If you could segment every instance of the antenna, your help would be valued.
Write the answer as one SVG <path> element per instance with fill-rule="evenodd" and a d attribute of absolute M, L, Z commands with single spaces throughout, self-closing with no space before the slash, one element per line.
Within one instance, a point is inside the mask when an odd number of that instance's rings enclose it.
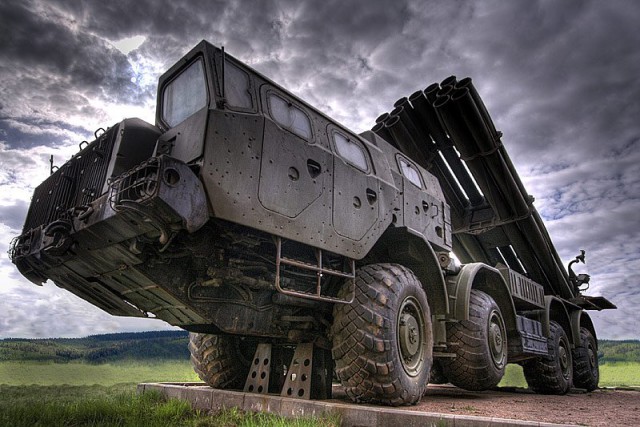
<path fill-rule="evenodd" d="M 222 61 L 221 68 L 221 73 L 222 81 L 220 90 L 221 92 L 221 99 L 222 97 L 221 103 L 223 106 L 226 101 L 225 96 L 225 64 L 226 60 L 225 55 L 225 49 L 223 45 L 221 48 Z"/>
<path fill-rule="evenodd" d="M 50 155 L 50 160 L 49 158 L 50 166 L 50 175 L 51 175 L 58 169 L 57 167 L 53 165 L 54 160 L 54 156 L 52 155 Z"/>

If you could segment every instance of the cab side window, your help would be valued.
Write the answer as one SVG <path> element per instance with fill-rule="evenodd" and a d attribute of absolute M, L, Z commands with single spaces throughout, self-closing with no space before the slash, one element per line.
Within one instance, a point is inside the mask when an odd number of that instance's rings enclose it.
<path fill-rule="evenodd" d="M 419 172 L 416 167 L 407 160 L 402 157 L 398 157 L 398 162 L 402 175 L 413 184 L 422 190 L 423 187 Z"/>
<path fill-rule="evenodd" d="M 301 109 L 290 102 L 270 91 L 267 96 L 269 109 L 271 117 L 281 126 L 289 130 L 299 136 L 307 140 L 310 140 L 312 134 L 310 118 Z"/>
<path fill-rule="evenodd" d="M 337 154 L 341 157 L 348 163 L 360 170 L 366 172 L 369 170 L 367 160 L 365 149 L 355 140 L 337 132 L 333 132 L 333 138 L 335 147 Z"/>
<path fill-rule="evenodd" d="M 248 74 L 244 71 L 228 60 L 225 60 L 224 71 L 224 95 L 229 106 L 234 107 L 238 107 L 244 109 L 253 109 L 253 102 L 250 87 L 250 80 Z"/>

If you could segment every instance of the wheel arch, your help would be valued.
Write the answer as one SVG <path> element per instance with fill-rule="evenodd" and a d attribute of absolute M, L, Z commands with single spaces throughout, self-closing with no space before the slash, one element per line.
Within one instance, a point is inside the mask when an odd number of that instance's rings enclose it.
<path fill-rule="evenodd" d="M 454 297 L 454 303 L 451 304 L 451 314 L 454 319 L 459 320 L 469 320 L 469 310 L 471 289 L 476 289 L 486 293 L 494 299 L 501 311 L 506 326 L 509 339 L 517 339 L 517 334 L 516 311 L 508 286 L 503 277 L 498 270 L 483 263 L 472 263 L 464 265 L 458 274 L 449 278 L 448 282 L 451 296 Z"/>
<path fill-rule="evenodd" d="M 571 313 L 571 325 L 574 338 L 577 337 L 577 342 L 573 342 L 577 346 L 581 345 L 580 338 L 580 329 L 583 328 L 587 329 L 592 335 L 596 343 L 596 347 L 598 347 L 598 341 L 594 325 L 591 318 L 587 312 L 583 310 L 576 310 Z"/>
<path fill-rule="evenodd" d="M 366 264 L 380 262 L 386 263 L 390 262 L 399 264 L 411 270 L 420 281 L 425 291 L 432 316 L 446 316 L 450 310 L 446 284 L 443 273 L 436 254 L 431 245 L 421 237 L 412 233 L 405 227 L 390 227 L 383 234 L 361 263 Z"/>
<path fill-rule="evenodd" d="M 553 321 L 557 322 L 564 330 L 570 343 L 574 345 L 580 345 L 580 334 L 574 334 L 573 323 L 568 311 L 564 303 L 560 298 L 553 296 L 545 295 L 545 312 L 542 321 L 544 330 L 547 337 L 550 336 L 550 322 Z M 579 323 L 578 325 L 578 332 L 579 330 Z"/>

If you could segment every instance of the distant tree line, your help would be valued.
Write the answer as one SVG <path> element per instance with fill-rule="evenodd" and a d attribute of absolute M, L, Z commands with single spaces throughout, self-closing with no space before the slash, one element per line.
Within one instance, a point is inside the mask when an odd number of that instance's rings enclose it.
<path fill-rule="evenodd" d="M 177 331 L 157 331 L 130 333 L 121 333 L 94 335 L 83 338 L 25 339 L 8 339 L 0 340 L 0 361 L 16 360 L 65 362 L 82 361 L 89 363 L 103 363 L 129 360 L 136 361 L 189 360 L 188 341 L 188 332 L 179 330 Z M 600 340 L 598 353 L 600 364 L 626 362 L 640 362 L 640 341 L 636 340 L 615 341 L 609 340 Z"/>
<path fill-rule="evenodd" d="M 65 362 L 80 361 L 91 363 L 102 363 L 129 360 L 136 361 L 169 360 L 189 360 L 188 341 L 188 331 L 153 331 L 149 332 L 95 335 L 84 338 L 28 339 L 10 339 L 0 340 L 0 361 L 16 360 Z"/>
<path fill-rule="evenodd" d="M 625 340 L 621 341 L 605 340 L 599 340 L 599 360 L 601 364 L 607 363 L 628 362 L 640 362 L 640 341 L 636 340 Z"/>

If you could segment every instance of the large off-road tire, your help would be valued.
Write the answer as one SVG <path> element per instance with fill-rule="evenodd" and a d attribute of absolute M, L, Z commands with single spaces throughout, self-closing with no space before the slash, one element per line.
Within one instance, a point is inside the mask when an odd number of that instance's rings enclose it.
<path fill-rule="evenodd" d="M 240 337 L 232 336 L 195 333 L 190 333 L 189 349 L 191 354 L 191 361 L 195 371 L 206 384 L 214 388 L 223 389 L 243 388 L 250 367 L 251 359 L 254 354 L 256 346 L 251 343 L 244 343 Z"/>
<path fill-rule="evenodd" d="M 355 402 L 372 402 L 395 406 L 417 403 L 424 393 L 428 382 L 432 363 L 432 348 L 433 342 L 430 313 L 426 295 L 419 281 L 409 269 L 395 264 L 372 264 L 359 269 L 355 281 L 355 298 L 351 304 L 336 304 L 334 308 L 334 320 L 331 330 L 333 341 L 332 353 L 336 366 L 336 373 L 348 396 Z"/>
<path fill-rule="evenodd" d="M 575 387 L 586 389 L 588 391 L 592 391 L 598 388 L 599 378 L 599 366 L 597 354 L 597 344 L 595 339 L 589 330 L 585 328 L 580 329 L 581 346 L 575 348 L 573 352 L 573 382 Z"/>
<path fill-rule="evenodd" d="M 492 297 L 485 293 L 476 289 L 472 289 L 470 294 L 469 311 L 469 319 L 447 324 L 447 341 L 452 343 L 456 357 L 442 360 L 443 373 L 453 385 L 467 390 L 478 391 L 489 389 L 497 385 L 503 377 L 507 362 L 507 337 L 505 325 L 500 309 Z"/>
<path fill-rule="evenodd" d="M 571 388 L 573 377 L 572 354 L 569 341 L 565 331 L 556 321 L 550 321 L 550 335 L 548 339 L 548 355 L 536 358 L 523 363 L 523 370 L 525 377 L 530 389 L 541 394 L 549 394 L 562 395 L 567 393 Z"/>

